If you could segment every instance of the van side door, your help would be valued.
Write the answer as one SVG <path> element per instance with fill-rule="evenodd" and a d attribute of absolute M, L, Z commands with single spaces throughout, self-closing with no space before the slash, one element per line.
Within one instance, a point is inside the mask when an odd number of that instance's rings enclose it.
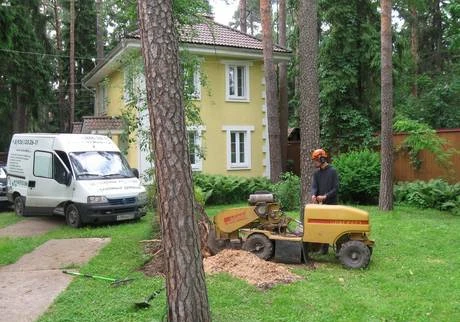
<path fill-rule="evenodd" d="M 26 202 L 26 208 L 28 213 L 33 214 L 44 214 L 51 215 L 55 209 L 62 203 L 72 199 L 73 183 L 71 180 L 71 173 L 60 157 L 54 152 L 38 150 L 34 152 L 33 172 L 33 176 L 28 182 L 28 192 Z"/>

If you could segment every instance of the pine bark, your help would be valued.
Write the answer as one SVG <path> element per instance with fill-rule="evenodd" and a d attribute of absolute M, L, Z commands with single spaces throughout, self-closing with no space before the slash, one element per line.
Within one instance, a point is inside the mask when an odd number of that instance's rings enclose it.
<path fill-rule="evenodd" d="M 97 56 L 96 54 L 97 60 L 97 64 L 103 63 L 104 59 L 104 30 L 102 14 L 103 14 L 102 9 L 102 5 L 101 0 L 96 0 L 96 48 Z"/>
<path fill-rule="evenodd" d="M 172 11 L 172 0 L 138 0 L 138 7 L 142 51 L 146 76 L 147 98 L 153 143 L 158 205 L 157 210 L 160 217 L 163 248 L 165 261 L 166 283 L 169 321 L 210 321 L 210 316 L 203 265 L 201 255 L 197 221 L 194 215 L 194 200 L 192 179 L 187 142 L 179 60 L 178 38 Z"/>
<path fill-rule="evenodd" d="M 244 33 L 247 33 L 247 19 L 246 21 L 247 15 L 247 1 L 245 0 L 240 0 L 239 5 L 240 23 L 240 31 Z"/>
<path fill-rule="evenodd" d="M 411 19 L 410 27 L 411 25 L 411 52 L 412 60 L 414 71 L 413 78 L 414 76 L 412 87 L 412 96 L 417 97 L 418 95 L 418 89 L 417 82 L 418 72 L 419 56 L 418 49 L 419 51 L 418 36 L 418 14 L 416 6 L 413 3 L 410 9 Z"/>
<path fill-rule="evenodd" d="M 58 69 L 58 105 L 59 127 L 61 132 L 64 132 L 67 116 L 67 112 L 65 102 L 65 98 L 66 94 L 65 90 L 64 65 L 64 61 L 62 57 L 58 57 L 57 61 Z M 59 0 L 55 0 L 51 3 L 54 15 L 54 21 L 56 36 L 56 50 L 59 56 L 63 54 L 62 28 L 62 25 L 60 17 L 60 7 L 58 1 Z"/>
<path fill-rule="evenodd" d="M 279 112 L 277 104 L 277 91 L 276 76 L 273 55 L 273 50 L 271 5 L 270 0 L 260 0 L 260 11 L 262 23 L 263 43 L 264 67 L 264 71 L 266 91 L 266 96 L 265 101 L 267 109 L 269 143 L 270 163 L 270 178 L 272 182 L 276 182 L 280 180 L 281 170 L 281 154 L 280 143 Z"/>
<path fill-rule="evenodd" d="M 70 0 L 70 37 L 69 68 L 70 79 L 69 82 L 69 99 L 70 111 L 68 129 L 71 133 L 74 120 L 75 108 L 75 0 Z"/>
<path fill-rule="evenodd" d="M 311 152 L 315 149 L 319 148 L 320 139 L 319 116 L 319 89 L 317 71 L 318 39 L 317 24 L 317 0 L 304 0 L 299 3 L 298 17 L 299 29 L 299 81 L 300 103 L 300 133 L 301 139 L 300 156 L 301 178 L 301 205 L 307 204 L 310 199 L 310 189 L 314 167 L 311 161 Z M 301 217 L 303 220 L 303 206 L 300 210 Z"/>
<path fill-rule="evenodd" d="M 16 84 L 12 84 L 12 91 L 13 118 L 14 122 L 13 123 L 13 133 L 23 133 L 27 132 L 26 109 L 23 98 L 23 92 L 20 86 Z"/>
<path fill-rule="evenodd" d="M 283 172 L 287 170 L 287 166 L 288 130 L 288 119 L 289 115 L 288 110 L 288 99 L 287 76 L 287 62 L 283 62 L 279 64 L 279 106 L 280 128 L 280 136 L 281 158 L 282 170 Z M 284 47 L 287 47 L 286 34 L 286 0 L 279 0 L 279 44 Z"/>
<path fill-rule="evenodd" d="M 380 180 L 379 209 L 386 211 L 393 209 L 393 143 L 392 145 L 393 132 L 392 128 L 393 122 L 393 90 L 392 67 L 392 42 L 391 19 L 391 13 L 392 7 L 391 0 L 380 0 L 381 10 L 381 175 Z"/>

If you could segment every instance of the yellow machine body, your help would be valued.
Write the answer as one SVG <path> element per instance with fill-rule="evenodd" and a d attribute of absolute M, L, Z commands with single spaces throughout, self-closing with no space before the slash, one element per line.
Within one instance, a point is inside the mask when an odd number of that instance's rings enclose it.
<path fill-rule="evenodd" d="M 278 202 L 260 202 L 255 205 L 246 207 L 229 209 L 221 212 L 214 217 L 214 231 L 210 234 L 217 239 L 216 247 L 226 247 L 241 244 L 242 248 L 255 254 L 264 260 L 272 258 L 276 261 L 287 263 L 299 263 L 307 258 L 309 254 L 322 251 L 324 245 L 332 246 L 343 265 L 348 268 L 362 268 L 368 266 L 374 243 L 369 237 L 371 227 L 368 212 L 356 208 L 340 205 L 327 205 L 307 204 L 304 209 L 304 220 L 303 233 L 297 229 L 293 231 L 290 223 L 294 220 L 287 216 L 281 211 Z"/>
<path fill-rule="evenodd" d="M 354 236 L 355 239 L 367 240 L 367 236 L 370 231 L 370 227 L 369 216 L 367 212 L 356 208 L 340 205 L 327 205 L 307 204 L 304 209 L 304 227 L 303 242 L 324 243 L 334 245 L 339 238 L 344 235 Z"/>
<path fill-rule="evenodd" d="M 221 212 L 214 217 L 214 221 L 216 228 L 218 232 L 226 234 L 230 234 L 236 231 L 241 228 L 246 226 L 255 221 L 259 218 L 254 210 L 255 206 L 248 206 L 250 207 L 234 208 L 226 210 Z"/>

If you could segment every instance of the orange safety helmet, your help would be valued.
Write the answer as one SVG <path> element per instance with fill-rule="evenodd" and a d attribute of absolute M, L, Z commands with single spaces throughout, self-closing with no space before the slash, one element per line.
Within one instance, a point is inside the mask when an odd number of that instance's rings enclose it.
<path fill-rule="evenodd" d="M 322 149 L 317 149 L 312 152 L 311 159 L 314 160 L 322 162 L 322 163 L 326 161 L 327 155 L 327 153 Z"/>

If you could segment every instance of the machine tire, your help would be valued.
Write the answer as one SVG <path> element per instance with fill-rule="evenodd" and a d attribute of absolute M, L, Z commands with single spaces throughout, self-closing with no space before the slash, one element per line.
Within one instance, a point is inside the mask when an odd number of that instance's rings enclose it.
<path fill-rule="evenodd" d="M 271 240 L 267 237 L 265 235 L 256 233 L 249 236 L 246 240 L 243 245 L 243 249 L 250 252 L 254 254 L 260 258 L 266 260 L 270 259 L 273 255 L 273 244 Z"/>
<path fill-rule="evenodd" d="M 21 195 L 17 195 L 14 199 L 14 210 L 16 215 L 21 217 L 24 216 L 24 210 L 25 206 L 24 201 Z"/>
<path fill-rule="evenodd" d="M 364 268 L 367 267 L 370 261 L 371 254 L 369 249 L 367 245 L 360 241 L 356 240 L 352 240 L 342 244 L 338 256 L 340 261 L 344 267 L 354 269 Z"/>
<path fill-rule="evenodd" d="M 81 216 L 80 212 L 75 204 L 69 204 L 65 209 L 65 217 L 67 225 L 74 228 L 78 228 L 82 226 Z"/>

